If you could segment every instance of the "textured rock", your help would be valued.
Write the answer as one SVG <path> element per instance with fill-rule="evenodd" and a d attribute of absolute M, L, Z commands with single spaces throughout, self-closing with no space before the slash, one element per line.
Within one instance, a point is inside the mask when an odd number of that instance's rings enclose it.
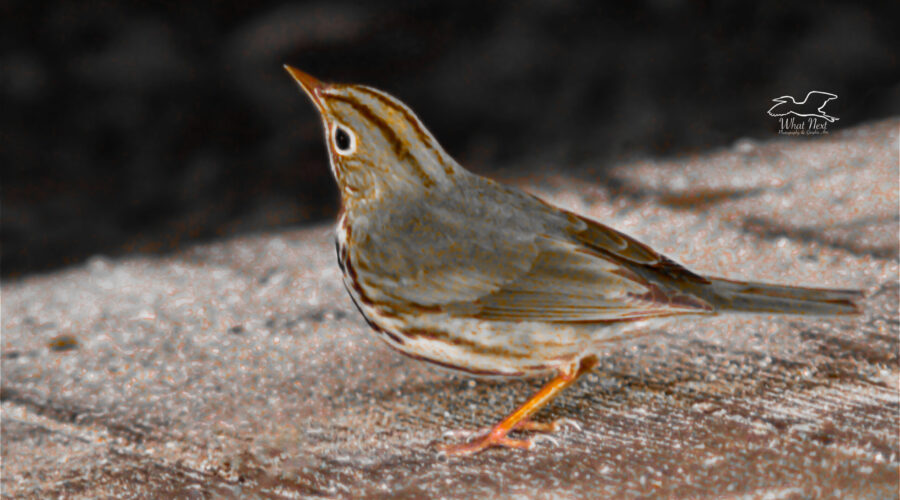
<path fill-rule="evenodd" d="M 438 496 L 463 498 L 501 492 L 526 496 L 711 497 L 748 495 L 788 498 L 826 495 L 898 498 L 900 365 L 898 358 L 898 119 L 815 138 L 740 143 L 730 149 L 678 160 L 622 164 L 599 175 L 587 164 L 574 178 L 538 173 L 524 179 L 506 170 L 509 180 L 567 208 L 583 212 L 635 236 L 700 272 L 740 278 L 866 289 L 865 314 L 856 319 L 806 319 L 740 315 L 682 322 L 625 345 L 610 345 L 598 368 L 541 413 L 539 419 L 566 417 L 579 421 L 584 430 L 564 432 L 528 451 L 491 450 L 473 457 L 447 459 L 431 447 L 447 430 L 491 425 L 538 387 L 540 380 L 476 380 L 441 372 L 392 351 L 372 335 L 342 289 L 328 226 L 226 240 L 161 257 L 92 258 L 87 264 L 2 284 L 2 483 L 3 495 L 89 497 L 129 494 L 187 496 Z"/>

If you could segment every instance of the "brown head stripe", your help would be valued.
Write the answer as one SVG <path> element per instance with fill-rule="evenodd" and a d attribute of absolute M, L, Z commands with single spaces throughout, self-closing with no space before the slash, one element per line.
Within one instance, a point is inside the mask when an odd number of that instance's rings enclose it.
<path fill-rule="evenodd" d="M 367 87 L 357 87 L 357 89 L 373 97 L 378 100 L 383 104 L 402 114 L 406 119 L 414 128 L 417 135 L 421 141 L 433 150 L 437 149 L 432 137 L 426 132 L 418 118 L 406 107 L 396 103 L 380 92 Z M 442 163 L 443 168 L 447 174 L 452 174 L 453 170 L 450 166 Z"/>
<path fill-rule="evenodd" d="M 409 161 L 417 175 L 421 178 L 424 186 L 429 187 L 434 185 L 434 181 L 425 171 L 415 156 L 411 154 L 408 147 L 387 123 L 366 105 L 352 98 L 338 95 L 329 95 L 330 98 L 337 101 L 345 102 L 378 128 L 391 145 L 397 155 Z"/>

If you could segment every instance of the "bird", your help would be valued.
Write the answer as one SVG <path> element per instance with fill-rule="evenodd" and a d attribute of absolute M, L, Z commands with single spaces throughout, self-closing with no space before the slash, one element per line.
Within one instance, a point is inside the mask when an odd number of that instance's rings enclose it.
<path fill-rule="evenodd" d="M 538 422 L 531 417 L 562 391 L 599 364 L 601 348 L 611 342 L 626 341 L 679 316 L 701 317 L 734 312 L 802 314 L 858 314 L 863 293 L 858 290 L 813 288 L 731 280 L 698 275 L 632 237 L 589 218 L 555 206 L 531 194 L 472 173 L 454 161 L 406 104 L 385 92 L 363 85 L 325 83 L 287 64 L 283 66 L 312 101 L 321 118 L 330 166 L 341 193 L 341 206 L 335 231 L 336 254 L 347 292 L 367 323 L 389 346 L 413 358 L 476 376 L 512 377 L 551 376 L 537 393 L 493 426 L 460 443 L 437 444 L 438 452 L 462 456 L 495 447 L 531 448 L 540 434 L 526 438 L 511 437 L 513 431 L 553 432 L 561 427 L 561 422 Z"/>
<path fill-rule="evenodd" d="M 784 96 L 773 99 L 776 104 L 766 112 L 771 116 L 776 117 L 784 116 L 791 114 L 801 117 L 819 117 L 831 123 L 839 119 L 826 114 L 823 110 L 826 104 L 832 100 L 837 99 L 837 95 L 831 93 L 818 91 L 810 91 L 802 102 L 798 102 L 791 96 Z"/>

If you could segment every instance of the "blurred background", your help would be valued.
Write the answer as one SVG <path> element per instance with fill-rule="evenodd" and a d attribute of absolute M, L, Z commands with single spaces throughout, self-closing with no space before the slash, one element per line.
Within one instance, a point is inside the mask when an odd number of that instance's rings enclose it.
<path fill-rule="evenodd" d="M 285 61 L 324 80 L 369 84 L 400 97 L 415 110 L 451 155 L 475 172 L 554 170 L 564 174 L 644 157 L 673 157 L 729 146 L 742 139 L 777 139 L 778 121 L 765 114 L 773 98 L 819 90 L 838 94 L 827 110 L 840 119 L 831 130 L 900 114 L 900 77 L 897 3 L 876 8 L 857 2 L 691 2 L 672 0 L 609 3 L 565 1 L 349 2 L 319 0 L 312 2 L 0 2 L 0 155 L 2 210 L 0 270 L 6 279 L 74 263 L 99 253 L 164 252 L 198 241 L 333 219 L 338 207 L 337 192 L 329 170 L 318 116 L 281 67 Z"/>

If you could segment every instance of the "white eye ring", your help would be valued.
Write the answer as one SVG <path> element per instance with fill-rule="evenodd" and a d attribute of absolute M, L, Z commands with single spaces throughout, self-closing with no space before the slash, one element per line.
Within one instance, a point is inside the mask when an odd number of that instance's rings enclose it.
<path fill-rule="evenodd" d="M 356 151 L 356 143 L 357 143 L 355 135 L 349 128 L 341 124 L 335 123 L 332 128 L 331 135 L 331 140 L 337 153 L 345 156 L 352 154 Z"/>

